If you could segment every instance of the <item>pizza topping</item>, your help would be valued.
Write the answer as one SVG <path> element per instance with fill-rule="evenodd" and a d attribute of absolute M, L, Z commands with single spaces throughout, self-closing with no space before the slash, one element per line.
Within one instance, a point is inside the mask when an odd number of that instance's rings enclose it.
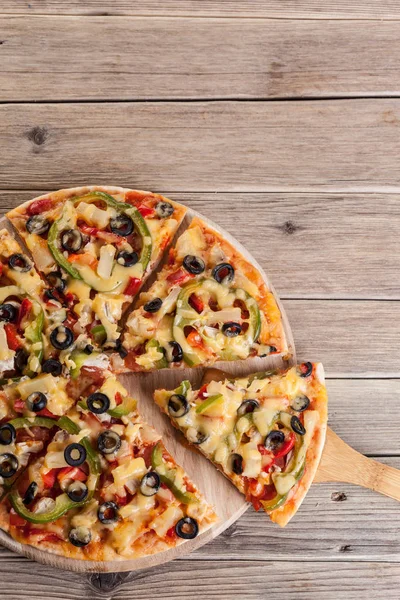
<path fill-rule="evenodd" d="M 110 220 L 110 227 L 112 232 L 117 235 L 122 237 L 126 237 L 132 234 L 134 229 L 134 225 L 132 219 L 126 214 L 120 213 L 114 218 Z"/>
<path fill-rule="evenodd" d="M 169 202 L 161 201 L 163 202 L 158 202 L 155 207 L 155 211 L 158 217 L 162 218 L 166 218 L 170 217 L 173 213 L 174 211 L 174 207 Z"/>
<path fill-rule="evenodd" d="M 183 264 L 184 268 L 190 273 L 194 275 L 201 274 L 205 269 L 205 265 L 204 261 L 200 258 L 193 255 L 187 255 L 184 257 Z"/>
<path fill-rule="evenodd" d="M 45 394 L 39 391 L 30 394 L 26 399 L 26 404 L 29 410 L 33 412 L 39 412 L 44 409 L 47 405 L 47 398 Z"/>
<path fill-rule="evenodd" d="M 118 252 L 116 259 L 117 263 L 123 266 L 128 268 L 133 266 L 138 262 L 139 258 L 138 254 L 133 251 L 131 252 L 123 250 Z"/>
<path fill-rule="evenodd" d="M 80 503 L 86 499 L 88 495 L 89 491 L 87 486 L 83 481 L 75 480 L 69 485 L 66 492 L 69 498 L 74 502 Z"/>
<path fill-rule="evenodd" d="M 311 362 L 307 362 L 302 364 L 299 366 L 300 377 L 305 378 L 309 377 L 312 373 L 313 369 L 313 366 Z"/>
<path fill-rule="evenodd" d="M 75 229 L 68 229 L 61 232 L 60 239 L 62 248 L 69 253 L 75 253 L 79 251 L 82 247 L 83 241 L 82 235 L 79 230 Z"/>
<path fill-rule="evenodd" d="M 82 526 L 80 527 L 74 528 L 70 531 L 69 536 L 69 540 L 74 546 L 79 547 L 85 547 L 91 542 L 92 536 L 90 529 L 87 527 Z"/>
<path fill-rule="evenodd" d="M 302 436 L 306 434 L 306 429 L 297 416 L 292 416 L 291 419 L 290 423 L 292 430 Z"/>
<path fill-rule="evenodd" d="M 260 406 L 258 401 L 254 399 L 248 399 L 241 403 L 241 404 L 237 410 L 237 415 L 242 416 L 246 414 L 252 413 Z"/>
<path fill-rule="evenodd" d="M 180 538 L 187 539 L 193 539 L 198 536 L 199 530 L 198 524 L 196 520 L 190 517 L 184 517 L 177 522 L 175 528 L 176 533 Z"/>
<path fill-rule="evenodd" d="M 166 349 L 166 353 L 167 359 L 169 362 L 173 362 L 173 363 L 182 361 L 183 357 L 183 352 L 182 348 L 178 342 L 173 341 L 169 341 L 168 343 L 168 347 Z"/>
<path fill-rule="evenodd" d="M 106 412 L 110 407 L 110 399 L 103 393 L 97 392 L 90 395 L 87 399 L 87 405 L 90 411 L 96 414 L 101 414 Z"/>
<path fill-rule="evenodd" d="M 285 434 L 280 430 L 272 430 L 267 436 L 264 443 L 265 448 L 271 452 L 275 452 L 282 446 L 285 441 Z"/>
<path fill-rule="evenodd" d="M 74 337 L 73 333 L 70 328 L 61 325 L 52 330 L 50 336 L 50 340 L 52 344 L 55 348 L 59 350 L 63 350 L 70 347 L 74 341 Z"/>
<path fill-rule="evenodd" d="M 144 304 L 144 310 L 149 313 L 154 313 L 158 311 L 161 307 L 162 305 L 162 301 L 160 298 L 156 298 Z"/>
<path fill-rule="evenodd" d="M 190 408 L 189 404 L 185 396 L 181 394 L 174 394 L 169 398 L 168 405 L 168 412 L 171 416 L 175 418 L 179 418 L 187 414 Z"/>
<path fill-rule="evenodd" d="M 85 448 L 82 444 L 76 443 L 71 443 L 65 448 L 64 452 L 64 456 L 65 462 L 69 465 L 73 467 L 79 466 L 85 462 L 87 457 L 87 453 Z"/>
<path fill-rule="evenodd" d="M 62 372 L 62 365 L 59 360 L 53 359 L 48 359 L 42 363 L 42 372 L 50 374 L 54 376 L 60 376 Z"/>
<path fill-rule="evenodd" d="M 0 454 L 0 477 L 6 479 L 10 478 L 14 476 L 18 470 L 19 466 L 19 462 L 17 458 L 14 454 L 10 453 Z"/>
<path fill-rule="evenodd" d="M 234 474 L 241 475 L 243 472 L 243 458 L 240 454 L 236 453 L 235 453 L 230 456 L 231 463 L 231 468 Z"/>
<path fill-rule="evenodd" d="M 18 311 L 15 305 L 10 303 L 0 304 L 0 320 L 2 321 L 11 322 L 15 322 L 17 319 Z"/>
<path fill-rule="evenodd" d="M 297 412 L 302 412 L 309 408 L 310 403 L 310 399 L 307 396 L 303 395 L 295 398 L 291 403 L 291 408 Z"/>
<path fill-rule="evenodd" d="M 47 218 L 40 214 L 36 214 L 31 216 L 28 220 L 26 224 L 26 228 L 29 233 L 39 235 L 46 234 L 50 227 L 50 223 Z"/>
<path fill-rule="evenodd" d="M 242 332 L 242 327 L 239 323 L 231 322 L 227 322 L 222 325 L 222 331 L 224 335 L 231 338 L 231 337 L 235 337 L 241 334 Z"/>
<path fill-rule="evenodd" d="M 107 430 L 100 434 L 97 440 L 97 445 L 98 449 L 103 455 L 107 455 L 115 453 L 120 449 L 121 445 L 121 439 L 117 432 L 111 430 Z"/>
<path fill-rule="evenodd" d="M 152 496 L 157 493 L 160 487 L 161 483 L 158 473 L 154 471 L 150 471 L 143 477 L 140 483 L 140 492 L 145 496 Z"/>
<path fill-rule="evenodd" d="M 115 502 L 111 501 L 107 501 L 100 505 L 98 509 L 98 518 L 101 523 L 108 525 L 116 522 L 119 518 L 119 507 Z"/>
<path fill-rule="evenodd" d="M 33 502 L 38 491 L 38 484 L 34 481 L 32 481 L 29 485 L 25 493 L 22 501 L 25 506 L 27 506 Z"/>
<path fill-rule="evenodd" d="M 232 282 L 234 278 L 235 273 L 234 269 L 231 264 L 227 263 L 220 263 L 213 268 L 212 273 L 212 277 L 219 283 L 228 284 Z"/>
<path fill-rule="evenodd" d="M 15 441 L 16 437 L 16 431 L 14 427 L 11 423 L 7 423 L 1 426 L 0 427 L 0 445 L 9 445 L 11 444 Z"/>
<path fill-rule="evenodd" d="M 27 258 L 27 257 L 19 253 L 15 253 L 10 256 L 8 260 L 9 267 L 19 273 L 24 273 L 30 271 L 32 268 L 31 264 Z"/>

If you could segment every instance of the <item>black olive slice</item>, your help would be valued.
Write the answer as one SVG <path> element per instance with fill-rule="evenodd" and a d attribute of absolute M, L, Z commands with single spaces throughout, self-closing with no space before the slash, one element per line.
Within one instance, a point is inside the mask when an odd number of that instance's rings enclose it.
<path fill-rule="evenodd" d="M 117 235 L 123 237 L 127 237 L 132 233 L 134 229 L 134 225 L 132 220 L 127 214 L 120 213 L 114 218 L 110 219 L 110 227 L 112 232 Z"/>
<path fill-rule="evenodd" d="M 175 526 L 175 531 L 178 537 L 185 539 L 194 539 L 198 535 L 199 531 L 198 524 L 196 520 L 190 517 L 184 517 L 177 522 Z"/>
<path fill-rule="evenodd" d="M 0 321 L 12 322 L 16 321 L 17 316 L 18 312 L 17 308 L 12 304 L 10 303 L 0 304 Z"/>
<path fill-rule="evenodd" d="M 156 214 L 161 218 L 166 218 L 170 217 L 173 213 L 174 211 L 174 207 L 168 202 L 160 202 L 156 204 L 155 210 Z"/>
<path fill-rule="evenodd" d="M 303 425 L 297 416 L 292 416 L 291 421 L 291 427 L 294 432 L 299 434 L 300 435 L 305 435 L 306 431 L 305 427 Z"/>
<path fill-rule="evenodd" d="M 246 414 L 254 412 L 255 409 L 259 408 L 259 403 L 257 400 L 253 399 L 250 399 L 243 401 L 237 410 L 237 415 L 242 416 Z"/>
<path fill-rule="evenodd" d="M 161 483 L 159 475 L 154 471 L 149 471 L 142 479 L 140 485 L 140 492 L 145 496 L 152 496 L 157 493 L 160 487 Z"/>
<path fill-rule="evenodd" d="M 22 372 L 23 370 L 26 366 L 27 365 L 29 356 L 27 352 L 23 349 L 19 349 L 18 351 L 17 349 L 14 359 L 14 366 L 18 371 Z"/>
<path fill-rule="evenodd" d="M 236 453 L 232 454 L 230 458 L 231 462 L 231 467 L 234 474 L 241 475 L 243 472 L 243 457 L 239 454 Z"/>
<path fill-rule="evenodd" d="M 303 378 L 306 378 L 311 375 L 313 370 L 313 366 L 311 362 L 305 362 L 307 363 L 302 363 L 299 367 L 300 372 L 300 376 Z"/>
<path fill-rule="evenodd" d="M 65 290 L 66 286 L 66 282 L 62 277 L 62 273 L 58 270 L 50 272 L 46 276 L 46 278 L 50 286 L 54 288 L 59 292 L 61 293 Z"/>
<path fill-rule="evenodd" d="M 144 310 L 149 313 L 154 313 L 158 311 L 161 307 L 162 305 L 162 301 L 160 298 L 156 298 L 144 304 Z"/>
<path fill-rule="evenodd" d="M 57 376 L 61 375 L 62 371 L 62 365 L 59 360 L 53 359 L 47 359 L 42 365 L 42 372 L 52 374 L 53 376 Z"/>
<path fill-rule="evenodd" d="M 201 273 L 205 270 L 205 265 L 204 261 L 200 258 L 193 255 L 185 255 L 183 262 L 183 266 L 189 273 L 197 275 Z"/>
<path fill-rule="evenodd" d="M 26 228 L 30 234 L 42 235 L 48 231 L 51 225 L 48 219 L 41 214 L 37 214 L 30 217 L 26 224 Z"/>
<path fill-rule="evenodd" d="M 68 487 L 66 492 L 68 496 L 72 501 L 77 503 L 82 502 L 87 498 L 88 494 L 88 488 L 86 484 L 80 481 L 73 481 Z"/>
<path fill-rule="evenodd" d="M 33 501 L 36 495 L 38 489 L 38 485 L 36 482 L 32 481 L 28 487 L 24 495 L 23 500 L 22 500 L 24 505 L 27 506 Z"/>
<path fill-rule="evenodd" d="M 183 359 L 183 352 L 182 348 L 179 343 L 178 343 L 174 341 L 169 341 L 169 346 L 166 351 L 168 361 L 173 363 L 182 361 Z"/>
<path fill-rule="evenodd" d="M 47 404 L 47 398 L 44 393 L 37 391 L 39 392 L 34 392 L 29 395 L 26 399 L 26 404 L 28 409 L 33 412 L 39 412 L 45 408 Z"/>
<path fill-rule="evenodd" d="M 90 344 L 87 344 L 84 349 L 84 351 L 87 355 L 91 355 L 92 354 L 94 350 L 94 346 Z"/>
<path fill-rule="evenodd" d="M 11 478 L 17 471 L 19 467 L 19 462 L 17 458 L 14 454 L 10 453 L 6 453 L 4 454 L 0 454 L 0 476 L 6 479 Z"/>
<path fill-rule="evenodd" d="M 97 443 L 98 450 L 105 455 L 114 453 L 118 451 L 121 446 L 121 439 L 119 435 L 115 432 L 111 430 L 108 430 L 103 432 L 98 436 Z"/>
<path fill-rule="evenodd" d="M 46 289 L 44 292 L 44 297 L 46 301 L 53 300 L 59 302 L 60 298 L 51 290 L 50 289 Z"/>
<path fill-rule="evenodd" d="M 291 403 L 291 408 L 296 411 L 298 412 L 302 412 L 308 408 L 310 404 L 310 400 L 307 396 L 303 395 L 295 398 Z"/>
<path fill-rule="evenodd" d="M 231 264 L 227 263 L 221 263 L 216 265 L 212 271 L 212 275 L 215 280 L 219 283 L 230 283 L 233 281 L 235 273 L 234 269 Z"/>
<path fill-rule="evenodd" d="M 172 418 L 179 418 L 185 415 L 189 410 L 189 404 L 187 400 L 184 395 L 180 394 L 174 394 L 169 398 L 168 405 L 168 412 Z"/>
<path fill-rule="evenodd" d="M 283 444 L 285 440 L 285 436 L 283 432 L 279 430 L 272 430 L 266 437 L 264 444 L 265 448 L 270 451 L 274 452 Z"/>
<path fill-rule="evenodd" d="M 241 334 L 242 330 L 242 328 L 240 324 L 235 322 L 227 322 L 222 325 L 222 331 L 224 335 L 231 338 L 231 337 L 235 337 Z"/>
<path fill-rule="evenodd" d="M 125 267 L 129 267 L 133 266 L 138 262 L 139 258 L 138 254 L 135 252 L 130 252 L 121 250 L 117 255 L 116 258 L 117 263 Z"/>
<path fill-rule="evenodd" d="M 78 230 L 69 229 L 65 230 L 61 233 L 61 247 L 69 253 L 74 253 L 78 252 L 81 248 L 83 243 L 83 238 L 81 232 Z"/>
<path fill-rule="evenodd" d="M 67 327 L 61 325 L 52 330 L 50 336 L 50 340 L 53 346 L 57 349 L 62 350 L 67 348 L 73 344 L 74 338 L 73 332 Z"/>
<path fill-rule="evenodd" d="M 0 427 L 0 445 L 9 445 L 15 441 L 16 437 L 16 431 L 13 425 L 9 423 L 7 423 L 1 426 Z"/>
<path fill-rule="evenodd" d="M 97 392 L 90 395 L 87 399 L 87 405 L 90 411 L 95 414 L 102 414 L 106 412 L 110 407 L 110 400 L 108 396 L 100 392 Z"/>
<path fill-rule="evenodd" d="M 86 527 L 82 526 L 80 527 L 74 528 L 70 531 L 69 536 L 69 540 L 74 546 L 78 547 L 82 547 L 86 546 L 90 543 L 92 536 L 90 529 Z"/>
<path fill-rule="evenodd" d="M 8 262 L 10 268 L 18 272 L 26 272 L 30 271 L 32 267 L 28 259 L 22 254 L 17 253 L 10 256 Z"/>
<path fill-rule="evenodd" d="M 195 445 L 200 445 L 205 442 L 208 438 L 209 436 L 206 434 L 200 431 L 198 431 L 196 432 L 196 436 L 193 440 L 191 437 L 190 442 Z"/>
<path fill-rule="evenodd" d="M 98 509 L 98 518 L 102 524 L 111 524 L 117 521 L 119 517 L 119 507 L 115 502 L 109 501 L 100 505 Z"/>
<path fill-rule="evenodd" d="M 64 453 L 64 458 L 67 464 L 74 467 L 79 466 L 86 461 L 87 454 L 86 450 L 82 444 L 76 443 L 71 443 L 65 448 Z"/>

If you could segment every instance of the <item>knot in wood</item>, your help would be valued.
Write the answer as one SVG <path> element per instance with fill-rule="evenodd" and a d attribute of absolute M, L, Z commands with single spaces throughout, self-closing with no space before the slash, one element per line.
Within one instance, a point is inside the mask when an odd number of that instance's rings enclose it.
<path fill-rule="evenodd" d="M 44 144 L 48 136 L 48 132 L 46 128 L 37 126 L 27 132 L 27 138 L 34 143 L 34 144 L 39 146 Z"/>

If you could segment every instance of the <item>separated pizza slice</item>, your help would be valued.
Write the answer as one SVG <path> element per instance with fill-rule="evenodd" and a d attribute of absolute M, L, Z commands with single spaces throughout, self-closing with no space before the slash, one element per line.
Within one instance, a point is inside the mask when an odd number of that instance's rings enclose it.
<path fill-rule="evenodd" d="M 93 186 L 62 190 L 39 197 L 12 210 L 7 216 L 27 244 L 37 267 L 52 289 L 48 296 L 49 305 L 57 305 L 68 312 L 59 311 L 48 332 L 52 357 L 68 367 L 76 378 L 83 363 L 106 368 L 108 363 L 107 351 L 116 350 L 122 354 L 119 323 L 124 310 L 129 306 L 148 274 L 154 269 L 185 215 L 186 208 L 159 195 L 148 192 Z M 115 352 L 114 359 L 118 364 L 119 356 Z"/>
<path fill-rule="evenodd" d="M 122 343 L 128 351 L 124 366 L 132 370 L 152 370 L 165 367 L 177 367 L 210 365 L 220 360 L 228 361 L 272 354 L 287 355 L 288 349 L 283 326 L 281 313 L 274 296 L 258 269 L 247 260 L 218 232 L 207 225 L 200 218 L 195 218 L 170 251 L 168 261 L 149 290 L 140 295 L 138 306 L 129 316 Z"/>
<path fill-rule="evenodd" d="M 51 421 L 53 437 L 46 448 L 27 468 L 4 497 L 0 510 L 0 525 L 17 540 L 67 557 L 94 560 L 112 560 L 134 558 L 163 551 L 195 537 L 211 526 L 216 520 L 215 514 L 189 478 L 168 453 L 156 432 L 140 419 L 135 402 L 111 373 L 107 378 L 83 392 L 79 401 L 62 417 L 24 417 L 24 429 L 34 440 L 43 421 Z M 17 419 L 10 422 L 15 428 Z"/>
<path fill-rule="evenodd" d="M 314 478 L 324 445 L 327 423 L 327 398 L 322 365 L 308 362 L 280 373 L 259 373 L 246 378 L 212 381 L 195 392 L 187 380 L 173 391 L 159 390 L 154 393 L 156 402 L 188 440 L 193 444 L 222 471 L 257 510 L 261 508 L 270 515 L 271 520 L 283 526 L 293 517 L 305 496 Z"/>

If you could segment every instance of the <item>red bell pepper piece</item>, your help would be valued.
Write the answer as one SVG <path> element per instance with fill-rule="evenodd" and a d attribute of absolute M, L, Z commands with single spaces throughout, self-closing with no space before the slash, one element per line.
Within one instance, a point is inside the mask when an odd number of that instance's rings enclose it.
<path fill-rule="evenodd" d="M 175 541 L 177 538 L 178 537 L 175 530 L 175 526 L 173 526 L 169 529 L 168 530 L 166 534 L 166 537 L 172 541 Z"/>
<path fill-rule="evenodd" d="M 56 475 L 57 478 L 60 483 L 66 479 L 70 479 L 76 481 L 82 481 L 82 482 L 86 481 L 88 476 L 83 470 L 78 467 L 65 467 L 60 469 Z"/>
<path fill-rule="evenodd" d="M 207 384 L 204 384 L 200 389 L 198 393 L 198 398 L 203 399 L 207 398 L 206 397 L 205 394 L 207 391 Z"/>
<path fill-rule="evenodd" d="M 117 405 L 117 406 L 121 404 L 122 404 L 123 400 L 122 396 L 119 391 L 115 395 L 115 401 Z"/>
<path fill-rule="evenodd" d="M 18 413 L 22 413 L 25 411 L 26 407 L 25 401 L 21 399 L 16 399 L 14 402 L 14 411 Z"/>
<path fill-rule="evenodd" d="M 179 268 L 178 270 L 172 273 L 167 277 L 167 281 L 172 284 L 176 284 L 179 285 L 191 278 L 195 277 L 194 276 L 193 274 L 189 273 L 184 269 L 183 268 Z"/>
<path fill-rule="evenodd" d="M 7 341 L 8 348 L 15 351 L 22 347 L 22 342 L 19 338 L 17 332 L 17 326 L 11 323 L 6 323 L 4 327 L 6 333 Z"/>
<path fill-rule="evenodd" d="M 54 487 L 57 477 L 57 475 L 60 470 L 59 468 L 52 468 L 54 469 L 50 469 L 47 473 L 43 473 L 42 475 L 42 479 L 45 487 L 50 488 Z"/>
<path fill-rule="evenodd" d="M 136 206 L 137 209 L 144 218 L 148 216 L 152 216 L 156 213 L 155 212 L 154 208 L 148 207 L 144 205 L 140 204 Z"/>
<path fill-rule="evenodd" d="M 141 286 L 142 282 L 142 280 L 138 278 L 134 277 L 130 277 L 129 281 L 124 291 L 124 294 L 130 296 L 134 296 L 139 290 Z"/>
<path fill-rule="evenodd" d="M 294 447 L 295 441 L 295 434 L 292 432 L 282 445 L 274 454 L 274 460 L 287 455 L 292 449 Z"/>
<path fill-rule="evenodd" d="M 27 213 L 31 216 L 35 215 L 40 214 L 45 211 L 50 210 L 54 205 L 54 201 L 49 198 L 43 198 L 35 201 L 30 204 L 27 209 Z"/>
<path fill-rule="evenodd" d="M 45 408 L 35 414 L 37 414 L 37 416 L 47 417 L 50 418 L 57 419 L 59 418 L 46 408 Z"/>
<path fill-rule="evenodd" d="M 191 307 L 198 313 L 200 314 L 202 312 L 204 308 L 204 304 L 201 298 L 196 295 L 194 293 L 190 295 L 188 302 Z"/>
<path fill-rule="evenodd" d="M 23 320 L 29 313 L 31 309 L 33 304 L 32 301 L 27 298 L 24 298 L 21 303 L 17 323 L 17 328 L 20 329 L 20 326 Z"/>

